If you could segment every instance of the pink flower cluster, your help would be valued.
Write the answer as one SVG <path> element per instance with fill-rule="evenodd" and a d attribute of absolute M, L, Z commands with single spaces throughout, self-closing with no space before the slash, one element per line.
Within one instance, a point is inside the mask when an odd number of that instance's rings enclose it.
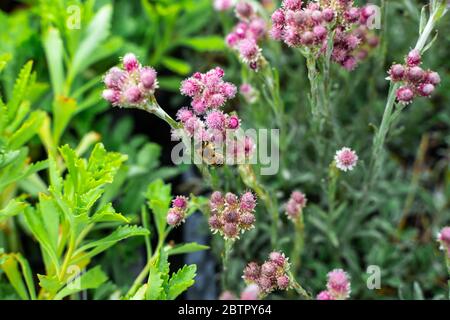
<path fill-rule="evenodd" d="M 344 270 L 340 269 L 335 269 L 328 273 L 327 278 L 328 278 L 327 285 L 327 290 L 320 292 L 315 299 L 320 300 L 344 300 L 350 298 L 351 288 L 350 279 L 348 275 Z"/>
<path fill-rule="evenodd" d="M 440 249 L 446 251 L 447 255 L 447 258 L 450 259 L 450 227 L 444 227 L 439 233 L 437 239 L 439 241 L 440 245 Z"/>
<path fill-rule="evenodd" d="M 404 64 L 393 64 L 389 71 L 389 79 L 394 82 L 399 82 L 403 85 L 397 89 L 396 96 L 397 101 L 403 104 L 410 104 L 416 96 L 428 97 L 432 94 L 436 87 L 440 82 L 440 77 L 438 73 L 430 70 L 425 71 L 420 66 L 422 58 L 419 51 L 414 49 L 408 53 Z"/>
<path fill-rule="evenodd" d="M 275 290 L 286 290 L 291 286 L 291 282 L 287 273 L 290 266 L 286 257 L 280 252 L 272 252 L 269 256 L 269 260 L 266 261 L 261 265 L 255 262 L 251 262 L 244 268 L 243 277 L 246 283 L 259 285 L 258 286 L 261 293 L 267 294 Z"/>
<path fill-rule="evenodd" d="M 258 16 L 251 3 L 246 1 L 241 1 L 237 3 L 235 10 L 236 14 L 239 21 L 231 33 L 227 35 L 226 42 L 229 47 L 238 51 L 241 59 L 245 63 L 253 70 L 258 70 L 260 66 L 262 57 L 261 50 L 258 43 L 266 34 L 266 23 L 264 19 Z"/>
<path fill-rule="evenodd" d="M 358 51 L 358 49 L 362 44 L 367 43 L 375 47 L 378 43 L 377 37 L 369 37 L 368 29 L 366 25 L 375 12 L 370 5 L 363 8 L 353 7 L 353 0 L 340 0 L 313 2 L 312 1 L 304 5 L 302 0 L 284 0 L 281 8 L 276 10 L 272 16 L 272 24 L 271 34 L 272 38 L 283 41 L 288 45 L 292 47 L 306 47 L 311 49 L 316 54 L 322 54 L 326 52 L 328 42 L 328 38 L 334 31 L 335 35 L 331 59 L 349 70 L 354 69 L 358 61 L 368 55 L 366 49 Z"/>
<path fill-rule="evenodd" d="M 346 171 L 351 171 L 356 166 L 358 159 L 356 152 L 347 147 L 343 147 L 343 148 L 337 151 L 334 157 L 335 164 L 337 168 L 345 172 Z"/>
<path fill-rule="evenodd" d="M 187 211 L 188 203 L 188 198 L 183 196 L 177 196 L 172 201 L 172 206 L 168 211 L 166 219 L 168 224 L 172 226 L 178 226 L 183 222 L 184 222 Z"/>
<path fill-rule="evenodd" d="M 293 191 L 288 201 L 285 206 L 286 210 L 286 214 L 288 218 L 295 222 L 296 221 L 297 221 L 302 213 L 303 208 L 307 207 L 306 206 L 307 200 L 306 195 L 299 191 Z"/>
<path fill-rule="evenodd" d="M 247 230 L 254 228 L 255 218 L 254 212 L 256 205 L 256 199 L 252 192 L 243 193 L 240 198 L 235 194 L 228 192 L 223 196 L 221 192 L 216 191 L 211 195 L 210 202 L 211 215 L 209 219 L 209 224 L 213 233 L 219 232 L 226 239 L 235 239 L 239 238 L 239 234 L 244 232 Z"/>
<path fill-rule="evenodd" d="M 146 104 L 153 96 L 156 89 L 158 88 L 157 75 L 156 71 L 150 67 L 142 67 L 134 54 L 128 53 L 122 58 L 122 68 L 116 67 L 111 68 L 104 77 L 103 81 L 106 87 L 102 94 L 103 98 L 109 102 L 114 106 L 127 107 L 141 107 Z"/>
<path fill-rule="evenodd" d="M 229 10 L 233 7 L 234 3 L 234 0 L 214 0 L 213 5 L 214 9 L 217 11 L 225 11 Z"/>
<path fill-rule="evenodd" d="M 255 284 L 250 284 L 241 292 L 240 297 L 240 299 L 238 299 L 236 295 L 233 293 L 229 291 L 225 291 L 220 295 L 219 300 L 254 300 L 258 300 L 259 294 L 259 287 Z"/>
<path fill-rule="evenodd" d="M 238 116 L 233 114 L 231 115 L 224 113 L 220 108 L 224 105 L 226 101 L 234 97 L 237 90 L 235 86 L 231 83 L 223 81 L 224 71 L 218 67 L 205 73 L 196 73 L 191 77 L 183 81 L 180 88 L 181 93 L 192 98 L 191 108 L 185 107 L 180 109 L 177 114 L 177 120 L 181 122 L 187 135 L 203 142 L 209 142 L 213 144 L 215 151 L 221 152 L 225 144 L 227 148 L 226 152 L 229 157 L 233 159 L 237 157 L 250 157 L 254 149 L 254 145 L 253 140 L 249 137 L 236 137 L 237 130 L 240 128 L 240 120 Z"/>

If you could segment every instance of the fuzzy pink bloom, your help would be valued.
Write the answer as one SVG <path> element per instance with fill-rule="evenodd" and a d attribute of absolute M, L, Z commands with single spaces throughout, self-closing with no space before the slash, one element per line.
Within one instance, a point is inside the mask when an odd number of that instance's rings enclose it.
<path fill-rule="evenodd" d="M 257 282 L 256 282 L 262 292 L 267 292 L 267 293 L 273 290 L 274 288 L 274 284 L 272 279 L 264 275 L 257 279 Z"/>
<path fill-rule="evenodd" d="M 221 192 L 220 191 L 216 191 L 214 192 L 213 192 L 210 198 L 210 203 L 216 204 L 223 204 L 224 199 Z"/>
<path fill-rule="evenodd" d="M 143 97 L 139 87 L 135 86 L 131 86 L 123 93 L 125 101 L 129 104 L 131 105 L 134 104 L 139 104 L 142 100 Z"/>
<path fill-rule="evenodd" d="M 408 66 L 412 67 L 420 65 L 421 61 L 421 56 L 420 52 L 416 49 L 414 49 L 409 52 L 406 58 L 406 62 Z"/>
<path fill-rule="evenodd" d="M 172 202 L 173 206 L 178 208 L 181 209 L 186 209 L 187 207 L 188 202 L 188 198 L 184 196 L 177 196 Z"/>
<path fill-rule="evenodd" d="M 224 291 L 224 293 L 223 291 L 219 297 L 219 300 L 225 300 L 223 301 L 230 300 L 238 300 L 236 296 L 231 292 L 229 291 Z"/>
<path fill-rule="evenodd" d="M 282 2 L 282 6 L 286 9 L 291 10 L 298 10 L 300 9 L 302 5 L 302 1 L 300 0 L 285 0 Z"/>
<path fill-rule="evenodd" d="M 260 49 L 257 44 L 255 40 L 251 39 L 244 39 L 240 41 L 239 46 L 239 52 L 241 57 L 243 61 L 247 63 L 252 62 L 257 60 L 260 53 Z"/>
<path fill-rule="evenodd" d="M 153 90 L 156 88 L 157 84 L 157 75 L 156 71 L 152 68 L 148 67 L 145 67 L 141 69 L 140 74 L 140 79 L 143 86 L 147 89 Z"/>
<path fill-rule="evenodd" d="M 283 267 L 286 264 L 287 260 L 284 255 L 284 254 L 280 252 L 274 251 L 269 254 L 269 260 L 273 262 L 279 266 L 279 267 Z"/>
<path fill-rule="evenodd" d="M 207 126 L 211 129 L 222 130 L 225 128 L 226 118 L 223 112 L 219 111 L 211 111 L 206 117 L 206 122 Z"/>
<path fill-rule="evenodd" d="M 194 116 L 193 112 L 187 108 L 181 108 L 177 113 L 176 117 L 178 118 L 176 119 L 184 123 Z"/>
<path fill-rule="evenodd" d="M 351 290 L 349 276 L 344 270 L 340 269 L 335 269 L 330 272 L 327 275 L 328 280 L 327 285 L 328 292 L 330 293 L 333 298 L 339 300 L 343 300 L 349 298 Z"/>
<path fill-rule="evenodd" d="M 422 81 L 425 75 L 424 69 L 423 71 L 421 67 L 416 66 L 408 69 L 407 68 L 406 77 L 410 82 L 417 83 Z"/>
<path fill-rule="evenodd" d="M 139 63 L 135 55 L 131 53 L 127 53 L 123 58 L 123 65 L 125 69 L 126 70 L 130 72 L 131 71 L 137 70 L 139 67 Z"/>
<path fill-rule="evenodd" d="M 306 206 L 307 200 L 305 194 L 299 191 L 293 191 L 291 195 L 291 198 L 303 208 Z"/>
<path fill-rule="evenodd" d="M 357 60 L 353 57 L 352 56 L 348 56 L 344 61 L 342 65 L 346 70 L 350 71 L 354 70 L 357 64 Z"/>
<path fill-rule="evenodd" d="M 357 163 L 358 159 L 356 152 L 347 147 L 345 147 L 340 150 L 337 151 L 334 158 L 336 165 L 337 168 L 343 171 L 353 170 Z"/>
<path fill-rule="evenodd" d="M 230 192 L 227 192 L 225 196 L 225 200 L 228 205 L 233 205 L 238 204 L 238 200 L 239 200 L 237 196 L 234 194 Z"/>
<path fill-rule="evenodd" d="M 209 219 L 208 221 L 210 228 L 214 231 L 218 230 L 222 228 L 222 223 L 217 215 L 212 215 Z"/>
<path fill-rule="evenodd" d="M 290 280 L 288 276 L 284 275 L 277 277 L 277 285 L 280 290 L 286 290 L 290 285 Z"/>
<path fill-rule="evenodd" d="M 239 119 L 236 115 L 231 115 L 227 120 L 227 128 L 230 129 L 234 129 L 232 130 L 239 128 L 240 124 L 240 120 Z"/>
<path fill-rule="evenodd" d="M 253 282 L 257 280 L 260 277 L 261 273 L 261 269 L 259 265 L 255 262 L 250 262 L 245 268 L 243 277 L 245 281 Z"/>
<path fill-rule="evenodd" d="M 182 211 L 178 210 L 171 208 L 173 209 L 170 209 L 167 215 L 167 223 L 172 226 L 177 226 L 181 224 L 184 219 L 184 216 Z"/>
<path fill-rule="evenodd" d="M 316 296 L 316 300 L 336 300 L 333 297 L 328 291 L 324 290 L 325 291 L 322 291 Z"/>
<path fill-rule="evenodd" d="M 252 6 L 249 2 L 245 1 L 239 1 L 236 5 L 235 10 L 236 14 L 239 18 L 244 20 L 247 19 L 248 19 L 253 15 L 254 11 Z"/>
<path fill-rule="evenodd" d="M 106 100 L 113 104 L 113 105 L 117 105 L 119 103 L 120 99 L 120 92 L 116 90 L 112 89 L 105 89 L 102 93 L 102 97 Z"/>
<path fill-rule="evenodd" d="M 439 241 L 440 245 L 440 249 L 445 251 L 447 252 L 447 256 L 450 260 L 450 227 L 445 227 L 438 233 L 437 240 Z"/>
<path fill-rule="evenodd" d="M 359 20 L 360 16 L 360 9 L 355 7 L 353 7 L 348 10 L 344 12 L 344 17 L 348 22 L 353 23 L 357 22 Z"/>
<path fill-rule="evenodd" d="M 252 192 L 247 192 L 243 194 L 240 199 L 240 208 L 245 211 L 252 211 L 255 209 L 256 205 L 256 199 Z"/>
<path fill-rule="evenodd" d="M 433 71 L 428 71 L 425 76 L 426 80 L 425 81 L 434 85 L 438 85 L 439 84 L 441 80 L 440 77 L 438 73 Z"/>
<path fill-rule="evenodd" d="M 274 276 L 277 270 L 277 266 L 274 262 L 270 261 L 267 261 L 266 263 L 265 261 L 261 267 L 261 273 L 266 276 L 269 277 L 270 277 Z"/>
<path fill-rule="evenodd" d="M 392 81 L 398 81 L 403 80 L 403 78 L 405 74 L 405 69 L 403 65 L 399 64 L 396 64 L 392 65 L 389 71 L 389 74 Z"/>
<path fill-rule="evenodd" d="M 433 84 L 429 83 L 421 83 L 417 88 L 418 94 L 421 96 L 425 97 L 429 97 L 433 92 L 435 88 Z"/>
<path fill-rule="evenodd" d="M 242 299 L 240 300 L 258 300 L 259 291 L 259 287 L 255 284 L 251 284 L 247 286 L 241 294 L 240 298 Z"/>
<path fill-rule="evenodd" d="M 225 11 L 230 10 L 233 6 L 233 0 L 214 0 L 213 6 L 216 11 Z"/>
<path fill-rule="evenodd" d="M 403 86 L 399 88 L 396 93 L 396 97 L 399 102 L 403 104 L 407 104 L 411 103 L 414 97 L 414 91 L 408 86 Z"/>
<path fill-rule="evenodd" d="M 240 221 L 239 219 L 240 225 L 239 223 L 240 228 L 241 228 L 245 230 L 253 228 L 256 219 L 254 214 L 252 213 L 243 213 L 240 217 Z"/>
<path fill-rule="evenodd" d="M 124 71 L 117 67 L 112 67 L 105 76 L 103 80 L 107 88 L 119 90 L 122 84 L 126 77 L 126 73 Z"/>

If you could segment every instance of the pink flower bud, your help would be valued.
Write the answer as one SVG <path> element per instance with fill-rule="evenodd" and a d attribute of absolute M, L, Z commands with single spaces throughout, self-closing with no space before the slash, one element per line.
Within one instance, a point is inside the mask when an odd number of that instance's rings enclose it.
<path fill-rule="evenodd" d="M 224 199 L 223 198 L 222 193 L 220 191 L 216 191 L 212 193 L 210 200 L 211 203 L 215 203 L 213 204 L 219 205 L 223 204 Z"/>
<path fill-rule="evenodd" d="M 186 197 L 182 196 L 177 196 L 172 202 L 173 206 L 183 210 L 187 208 L 188 200 Z"/>
<path fill-rule="evenodd" d="M 398 89 L 396 93 L 396 97 L 399 102 L 404 104 L 408 104 L 411 103 L 414 97 L 414 92 L 411 88 L 407 86 L 403 86 Z"/>
<path fill-rule="evenodd" d="M 241 1 L 237 3 L 235 8 L 236 14 L 239 17 L 244 20 L 250 18 L 253 14 L 254 11 L 252 5 L 249 3 L 245 1 Z"/>
<path fill-rule="evenodd" d="M 256 199 L 252 192 L 245 192 L 241 197 L 240 202 L 240 206 L 242 210 L 247 211 L 253 211 L 256 206 Z"/>
<path fill-rule="evenodd" d="M 255 218 L 254 214 L 250 213 L 243 213 L 240 217 L 239 221 L 240 223 L 240 227 L 244 229 L 249 229 L 253 227 L 255 220 Z"/>
<path fill-rule="evenodd" d="M 133 86 L 129 88 L 124 92 L 124 96 L 127 103 L 132 104 L 136 104 L 140 102 L 142 98 L 142 94 L 140 90 L 137 86 Z"/>
<path fill-rule="evenodd" d="M 421 56 L 419 50 L 415 49 L 409 52 L 406 59 L 406 63 L 411 67 L 418 66 L 421 62 Z"/>
<path fill-rule="evenodd" d="M 320 25 L 314 27 L 313 30 L 314 35 L 316 36 L 319 41 L 320 41 L 324 40 L 327 34 L 327 30 L 324 26 Z"/>
<path fill-rule="evenodd" d="M 214 2 L 213 6 L 216 11 L 226 11 L 232 8 L 233 4 L 233 0 L 214 0 Z"/>
<path fill-rule="evenodd" d="M 239 128 L 240 122 L 239 118 L 235 115 L 233 115 L 228 118 L 228 128 L 233 130 Z"/>
<path fill-rule="evenodd" d="M 425 77 L 425 81 L 430 83 L 436 86 L 437 85 L 439 84 L 441 80 L 439 74 L 436 72 L 430 71 L 428 72 L 427 72 Z"/>
<path fill-rule="evenodd" d="M 113 89 L 105 89 L 104 91 L 103 89 L 102 97 L 106 100 L 114 105 L 116 105 L 119 103 L 120 97 L 120 92 Z"/>
<path fill-rule="evenodd" d="M 311 18 L 314 22 L 319 23 L 323 20 L 322 13 L 321 11 L 317 10 L 313 10 L 311 14 Z"/>
<path fill-rule="evenodd" d="M 280 9 L 278 9 L 273 13 L 271 18 L 273 23 L 277 25 L 281 25 L 284 24 L 285 20 L 284 12 Z"/>
<path fill-rule="evenodd" d="M 184 216 L 181 211 L 174 209 L 170 209 L 167 215 L 167 223 L 172 226 L 178 226 L 183 221 L 184 217 Z"/>
<path fill-rule="evenodd" d="M 209 225 L 210 226 L 212 230 L 219 230 L 222 226 L 222 224 L 220 220 L 217 216 L 218 215 L 212 215 L 209 219 L 208 221 Z"/>
<path fill-rule="evenodd" d="M 232 32 L 233 33 L 228 34 L 226 38 L 226 43 L 230 48 L 234 48 L 237 44 L 240 39 L 236 33 Z"/>
<path fill-rule="evenodd" d="M 269 292 L 273 290 L 273 283 L 271 279 L 269 277 L 265 276 L 261 276 L 261 277 L 257 279 L 257 283 L 261 291 L 265 292 Z"/>
<path fill-rule="evenodd" d="M 306 206 L 307 200 L 305 194 L 299 191 L 293 191 L 291 195 L 291 198 L 298 204 L 302 207 L 302 208 Z"/>
<path fill-rule="evenodd" d="M 125 73 L 121 69 L 117 67 L 112 67 L 107 73 L 104 78 L 104 82 L 107 88 L 120 90 L 120 88 L 122 84 L 126 77 Z"/>
<path fill-rule="evenodd" d="M 223 130 L 225 127 L 226 118 L 222 111 L 211 111 L 206 117 L 206 122 L 207 125 L 209 129 Z"/>
<path fill-rule="evenodd" d="M 181 84 L 181 86 L 180 90 L 182 94 L 188 96 L 192 97 L 200 93 L 201 89 L 200 84 L 199 86 L 198 82 L 191 78 L 184 80 Z"/>
<path fill-rule="evenodd" d="M 270 277 L 274 276 L 277 270 L 277 268 L 276 264 L 270 261 L 266 262 L 265 261 L 261 267 L 261 273 L 266 276 L 270 278 Z"/>
<path fill-rule="evenodd" d="M 407 69 L 406 73 L 406 77 L 409 81 L 413 82 L 417 82 L 415 83 L 422 81 L 425 75 L 425 73 L 420 67 L 416 66 L 408 69 Z"/>
<path fill-rule="evenodd" d="M 313 32 L 309 31 L 305 31 L 301 36 L 301 40 L 302 44 L 306 45 L 310 45 L 313 44 L 314 40 L 315 37 Z"/>
<path fill-rule="evenodd" d="M 283 7 L 288 10 L 300 10 L 302 5 L 302 1 L 300 0 L 284 0 L 282 4 Z"/>
<path fill-rule="evenodd" d="M 356 59 L 352 56 L 348 56 L 344 61 L 342 65 L 346 70 L 350 71 L 354 70 L 357 64 L 357 63 Z"/>
<path fill-rule="evenodd" d="M 335 14 L 334 10 L 330 8 L 325 8 L 322 12 L 322 16 L 325 22 L 330 22 L 334 20 Z"/>
<path fill-rule="evenodd" d="M 249 282 L 253 282 L 257 280 L 260 276 L 261 272 L 261 269 L 259 265 L 255 262 L 250 262 L 245 268 L 243 277 L 245 281 Z"/>
<path fill-rule="evenodd" d="M 228 192 L 225 196 L 225 200 L 228 205 L 234 205 L 238 203 L 238 198 L 235 194 Z"/>
<path fill-rule="evenodd" d="M 270 261 L 274 262 L 274 263 L 280 267 L 284 267 L 285 263 L 286 263 L 286 259 L 284 255 L 280 252 L 274 251 L 275 252 L 271 252 L 269 256 Z"/>
<path fill-rule="evenodd" d="M 238 227 L 237 224 L 233 223 L 225 223 L 222 230 L 225 237 L 226 238 L 232 239 L 237 237 L 239 233 Z"/>
<path fill-rule="evenodd" d="M 280 290 L 286 290 L 290 285 L 290 280 L 288 276 L 284 275 L 277 277 L 277 285 Z"/>
<path fill-rule="evenodd" d="M 190 119 L 190 118 L 194 116 L 192 112 L 192 111 L 185 107 L 183 108 L 182 108 L 178 111 L 176 116 L 178 120 L 184 123 Z"/>
<path fill-rule="evenodd" d="M 344 17 L 348 22 L 353 23 L 357 22 L 359 20 L 360 16 L 360 11 L 358 8 L 354 7 L 353 7 L 348 10 L 344 12 Z"/>
<path fill-rule="evenodd" d="M 139 63 L 135 55 L 131 53 L 127 53 L 123 58 L 123 68 L 129 72 L 136 70 L 139 68 Z"/>
<path fill-rule="evenodd" d="M 140 74 L 140 78 L 141 82 L 146 89 L 154 90 L 155 89 L 157 73 L 154 69 L 149 67 L 146 67 L 141 69 Z"/>
<path fill-rule="evenodd" d="M 328 291 L 324 290 L 325 291 L 322 291 L 317 295 L 316 300 L 336 300 L 333 297 Z"/>
<path fill-rule="evenodd" d="M 399 64 L 396 64 L 392 65 L 389 71 L 389 74 L 392 81 L 402 81 L 405 73 L 405 69 L 403 65 Z"/>
<path fill-rule="evenodd" d="M 431 95 L 435 88 L 433 84 L 429 83 L 421 83 L 417 88 L 419 95 L 424 97 L 428 97 Z"/>
<path fill-rule="evenodd" d="M 225 222 L 230 223 L 237 223 L 239 220 L 239 214 L 234 210 L 227 210 L 223 212 L 223 218 Z"/>

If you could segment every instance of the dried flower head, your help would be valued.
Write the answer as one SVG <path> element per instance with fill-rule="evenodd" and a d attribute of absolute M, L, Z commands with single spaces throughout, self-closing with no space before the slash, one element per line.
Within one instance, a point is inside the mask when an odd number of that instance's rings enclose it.
<path fill-rule="evenodd" d="M 335 163 L 337 168 L 343 171 L 353 170 L 357 163 L 358 159 L 356 152 L 347 147 L 343 147 L 342 149 L 337 151 L 334 158 Z"/>

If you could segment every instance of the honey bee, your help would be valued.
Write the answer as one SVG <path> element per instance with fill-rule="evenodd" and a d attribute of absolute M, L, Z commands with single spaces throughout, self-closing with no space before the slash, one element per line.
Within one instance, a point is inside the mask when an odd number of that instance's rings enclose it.
<path fill-rule="evenodd" d="M 208 165 L 216 167 L 222 167 L 224 164 L 224 156 L 216 151 L 213 143 L 208 141 L 203 141 L 201 147 L 196 149 L 197 154 L 201 157 L 204 162 Z"/>

